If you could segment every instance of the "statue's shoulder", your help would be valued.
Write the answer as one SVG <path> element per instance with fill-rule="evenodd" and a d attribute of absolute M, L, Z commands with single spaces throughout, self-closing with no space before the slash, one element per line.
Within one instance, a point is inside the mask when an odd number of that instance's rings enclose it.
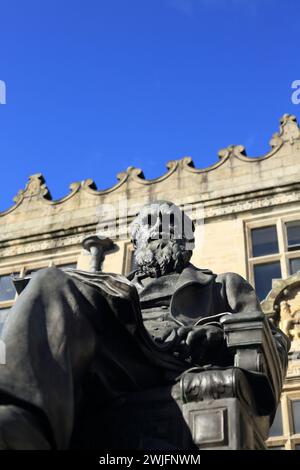
<path fill-rule="evenodd" d="M 233 272 L 226 272 L 222 273 L 216 274 L 216 281 L 227 282 L 236 283 L 247 282 L 240 274 Z"/>
<path fill-rule="evenodd" d="M 226 296 L 236 300 L 237 298 L 241 299 L 243 297 L 249 301 L 250 297 L 255 304 L 257 309 L 259 310 L 259 302 L 257 298 L 253 287 L 244 277 L 237 273 L 231 272 L 220 273 L 216 278 L 216 282 L 222 284 L 222 291 L 226 292 Z"/>
<path fill-rule="evenodd" d="M 238 286 L 247 282 L 240 274 L 233 272 L 215 273 L 211 270 L 206 268 L 199 268 L 191 264 L 189 264 L 188 268 L 191 272 L 198 273 L 203 273 L 204 275 L 213 276 L 215 280 L 215 282 L 218 282 L 227 284 L 236 285 Z"/>
<path fill-rule="evenodd" d="M 215 282 L 221 284 L 222 284 L 224 289 L 228 292 L 235 293 L 248 292 L 253 291 L 253 288 L 245 278 L 239 274 L 234 272 L 224 272 L 226 273 L 221 273 L 216 275 Z"/>

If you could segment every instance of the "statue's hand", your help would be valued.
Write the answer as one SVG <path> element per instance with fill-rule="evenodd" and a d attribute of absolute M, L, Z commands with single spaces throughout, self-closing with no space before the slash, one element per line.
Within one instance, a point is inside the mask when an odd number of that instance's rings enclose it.
<path fill-rule="evenodd" d="M 216 353 L 217 350 L 224 347 L 225 341 L 222 328 L 214 325 L 208 325 L 204 326 L 195 326 L 191 328 L 185 327 L 179 328 L 177 333 L 181 340 L 181 349 L 186 356 L 190 356 L 194 362 L 201 364 L 209 362 L 209 358 Z"/>

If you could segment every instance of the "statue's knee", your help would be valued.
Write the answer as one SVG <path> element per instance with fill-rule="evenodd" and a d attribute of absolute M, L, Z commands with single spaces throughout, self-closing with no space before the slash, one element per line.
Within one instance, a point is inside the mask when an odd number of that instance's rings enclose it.
<path fill-rule="evenodd" d="M 0 450 L 46 450 L 50 449 L 50 445 L 40 428 L 40 427 L 33 415 L 25 410 L 13 405 L 0 405 Z"/>
<path fill-rule="evenodd" d="M 67 277 L 67 276 L 61 269 L 54 267 L 47 267 L 49 268 L 42 269 L 36 272 L 32 278 L 30 282 L 31 288 L 35 287 L 36 288 L 40 288 L 47 287 L 49 290 L 49 287 L 54 288 L 60 288 L 64 283 Z"/>

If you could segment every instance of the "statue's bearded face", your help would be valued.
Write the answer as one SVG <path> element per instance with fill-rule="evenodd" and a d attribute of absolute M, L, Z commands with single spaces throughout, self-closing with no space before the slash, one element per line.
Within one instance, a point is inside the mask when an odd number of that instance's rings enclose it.
<path fill-rule="evenodd" d="M 185 250 L 179 240 L 154 240 L 144 244 L 138 244 L 135 251 L 135 258 L 140 271 L 152 277 L 159 277 L 172 272 L 181 272 L 182 270 L 187 264 L 191 256 L 188 251 Z"/>
<path fill-rule="evenodd" d="M 165 202 L 150 205 L 143 208 L 131 226 L 131 231 L 135 249 L 135 258 L 138 266 L 138 270 L 152 277 L 157 277 L 174 272 L 181 272 L 188 263 L 192 254 L 192 250 L 186 248 L 187 240 L 179 230 L 179 219 L 182 220 L 183 214 L 178 207 Z M 187 220 L 191 223 L 190 219 Z"/>

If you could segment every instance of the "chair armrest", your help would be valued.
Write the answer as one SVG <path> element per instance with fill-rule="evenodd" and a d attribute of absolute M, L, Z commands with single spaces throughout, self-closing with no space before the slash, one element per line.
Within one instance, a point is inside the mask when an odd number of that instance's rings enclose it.
<path fill-rule="evenodd" d="M 273 336 L 267 319 L 263 313 L 259 312 L 241 313 L 230 315 L 225 315 L 220 320 L 223 326 L 227 347 L 234 352 L 234 366 L 248 371 L 265 374 L 268 378 L 274 394 L 276 401 L 278 401 L 281 393 L 284 376 L 284 372 L 282 366 Z"/>

